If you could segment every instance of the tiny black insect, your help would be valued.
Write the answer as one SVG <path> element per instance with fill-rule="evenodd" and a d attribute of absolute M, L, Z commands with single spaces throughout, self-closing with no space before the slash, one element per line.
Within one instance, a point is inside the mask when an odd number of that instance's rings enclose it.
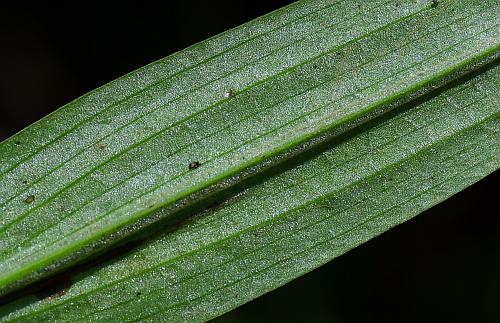
<path fill-rule="evenodd" d="M 201 164 L 197 161 L 192 161 L 194 162 L 189 163 L 189 168 L 190 170 L 197 169 Z"/>
<path fill-rule="evenodd" d="M 27 204 L 28 204 L 32 203 L 35 199 L 34 195 L 30 195 L 23 201 Z"/>
<path fill-rule="evenodd" d="M 431 5 L 431 7 L 436 7 L 439 3 L 439 1 L 437 0 L 432 0 Z"/>

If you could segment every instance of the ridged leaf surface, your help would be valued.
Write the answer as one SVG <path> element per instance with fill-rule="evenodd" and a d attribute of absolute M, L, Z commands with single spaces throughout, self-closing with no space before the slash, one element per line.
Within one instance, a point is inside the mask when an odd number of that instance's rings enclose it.
<path fill-rule="evenodd" d="M 101 321 L 194 321 L 210 319 L 283 284 L 305 273 L 432 206 L 480 179 L 500 167 L 500 68 L 497 64 L 473 78 L 462 82 L 407 106 L 402 111 L 385 116 L 334 140 L 330 141 L 275 169 L 217 209 L 201 214 L 191 222 L 170 233 L 160 235 L 119 260 L 108 264 L 95 271 L 81 273 L 72 277 L 73 285 L 63 293 L 37 301 L 27 297 L 0 310 L 6 315 L 3 319 L 23 322 L 96 320 Z"/>
<path fill-rule="evenodd" d="M 181 303 L 160 295 L 162 302 L 149 301 L 151 314 L 157 305 L 174 315 L 193 312 L 193 318 L 209 318 L 193 308 L 206 306 L 193 288 L 199 283 L 173 283 L 206 269 L 208 277 L 201 274 L 202 288 L 213 304 L 220 283 L 234 279 L 252 284 L 238 274 L 262 272 L 262 288 L 249 288 L 235 304 L 279 285 L 311 269 L 443 199 L 498 168 L 498 71 L 494 64 L 467 83 L 449 89 L 446 84 L 498 58 L 500 45 L 500 4 L 497 0 L 429 1 L 345 1 L 319 0 L 298 2 L 139 69 L 72 102 L 0 144 L 0 294 L 56 271 L 160 219 L 175 218 L 181 209 L 218 191 L 236 185 L 251 175 L 264 182 L 249 189 L 234 203 L 144 247 L 145 253 L 158 256 L 156 260 L 128 265 L 145 272 L 148 292 L 157 287 Z M 130 294 L 104 299 L 124 287 L 119 284 L 96 294 L 104 300 L 98 304 L 82 295 L 77 301 L 98 307 L 111 301 L 113 310 L 103 309 L 102 315 L 117 315 L 133 308 L 112 303 Z M 172 275 L 172 283 L 145 265 L 174 263 L 181 276 Z M 64 297 L 71 300 L 48 314 L 54 316 L 60 308 L 76 315 L 91 309 L 82 305 L 68 308 L 76 292 Z M 87 278 L 102 285 L 111 269 L 106 268 Z M 422 103 L 417 98 L 441 87 L 447 90 Z M 254 246 L 260 250 L 234 261 L 230 257 Z M 270 166 L 289 168 L 278 176 L 265 174 Z M 307 161 L 310 147 L 322 145 L 324 151 Z M 275 280 L 263 269 L 268 259 L 270 268 L 276 268 Z M 122 268 L 126 286 L 137 286 Z M 375 120 L 380 123 L 369 130 L 363 124 Z M 221 313 L 215 303 L 207 313 Z M 288 167 L 290 158 L 304 163 Z M 234 303 L 221 301 L 220 306 L 228 309 Z M 327 226 L 309 223 L 323 218 Z M 285 274 L 276 269 L 288 261 Z M 321 247 L 309 245 L 317 238 L 321 240 Z M 144 297 L 131 303 L 143 307 Z M 249 235 L 255 226 L 263 234 Z M 342 227 L 351 229 L 337 237 Z M 84 290 L 93 289 L 86 280 Z M 388 175 L 393 181 L 380 180 Z M 340 245 L 330 250 L 331 243 Z"/>

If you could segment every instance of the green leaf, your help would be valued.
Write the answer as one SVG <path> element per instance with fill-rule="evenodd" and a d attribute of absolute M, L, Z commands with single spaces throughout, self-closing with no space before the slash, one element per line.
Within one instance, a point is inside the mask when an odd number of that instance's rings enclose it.
<path fill-rule="evenodd" d="M 474 76 L 406 105 L 396 113 L 390 113 L 342 136 L 329 141 L 276 168 L 267 171 L 238 195 L 228 200 L 216 210 L 208 211 L 172 232 L 158 236 L 121 259 L 107 264 L 97 270 L 71 276 L 72 285 L 64 294 L 37 301 L 27 298 L 3 309 L 8 315 L 3 319 L 24 322 L 98 320 L 129 321 L 136 320 L 167 321 L 194 321 L 210 319 L 277 287 L 282 285 L 436 204 L 500 167 L 500 67 L 498 63 Z"/>
<path fill-rule="evenodd" d="M 0 290 L 5 292 L 71 264 L 160 219 L 179 219 L 182 209 L 223 189 L 231 188 L 242 180 L 275 164 L 283 164 L 294 155 L 303 156 L 309 148 L 370 120 L 395 108 L 401 109 L 404 104 L 497 57 L 499 46 L 499 3 L 495 1 L 442 1 L 435 7 L 428 1 L 319 1 L 299 2 L 191 47 L 125 76 L 78 99 L 0 144 Z M 382 170 L 404 162 L 384 156 L 352 166 L 350 174 L 332 180 L 303 192 L 296 188 L 284 197 L 285 213 L 309 199 L 325 200 L 334 189 L 353 187 L 364 171 L 370 172 L 378 161 Z M 495 151 L 496 106 L 480 106 L 489 117 L 478 123 L 459 122 L 475 134 L 480 129 L 493 138 L 483 152 L 490 157 Z M 393 139 L 402 151 L 410 147 L 418 152 L 422 139 L 432 143 L 433 137 L 417 138 L 397 137 L 404 129 L 391 129 L 384 136 L 369 141 Z M 242 219 L 257 221 L 262 217 L 277 225 L 271 216 L 280 212 L 280 205 L 259 199 L 253 202 L 262 210 L 251 219 L 240 214 Z M 484 161 L 474 155 L 466 161 L 486 163 L 472 167 L 482 177 L 499 165 L 497 161 Z M 459 180 L 435 200 L 442 199 L 473 181 L 458 173 Z M 452 147 L 445 137 L 454 135 L 453 125 L 445 129 L 427 129 Z M 300 175 L 306 177 L 322 173 L 326 181 L 328 165 L 320 165 Z M 348 242 L 364 241 L 378 232 L 369 230 Z M 359 154 L 373 154 L 370 143 L 359 147 Z M 280 233 L 270 228 L 265 239 L 277 239 Z M 218 239 L 208 230 L 198 241 Z M 444 122 L 450 118 L 433 111 L 432 117 Z M 357 215 L 366 217 L 369 211 L 345 215 L 350 221 Z M 414 187 L 396 191 L 407 198 Z M 305 244 L 287 244 L 289 253 Z M 406 213 L 413 214 L 422 208 L 407 206 Z M 181 247 L 168 244 L 165 248 L 171 253 Z M 212 255 L 215 262 L 223 252 L 219 250 Z M 237 202 L 237 212 L 248 212 Z M 275 185 L 262 196 L 280 189 Z M 384 197 L 373 197 L 370 206 Z M 298 264 L 295 268 L 295 276 L 302 273 Z M 276 279 L 271 286 L 278 286 L 282 280 Z M 311 269 L 318 265 L 305 261 Z M 270 246 L 263 237 L 263 246 Z M 291 274 L 281 279 L 291 279 Z"/>

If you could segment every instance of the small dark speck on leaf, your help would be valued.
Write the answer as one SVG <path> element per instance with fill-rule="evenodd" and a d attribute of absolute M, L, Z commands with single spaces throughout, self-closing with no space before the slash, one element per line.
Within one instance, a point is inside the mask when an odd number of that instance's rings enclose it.
<path fill-rule="evenodd" d="M 189 163 L 189 169 L 191 170 L 198 169 L 196 168 L 200 167 L 201 164 L 197 161 L 192 161 L 194 162 Z"/>
<path fill-rule="evenodd" d="M 28 181 L 27 180 L 23 180 L 22 183 L 22 184 L 27 185 L 28 183 Z"/>
<path fill-rule="evenodd" d="M 29 196 L 25 198 L 24 202 L 27 204 L 28 204 L 32 203 L 35 199 L 34 195 L 29 195 Z"/>
<path fill-rule="evenodd" d="M 142 295 L 142 292 L 137 292 L 136 295 L 138 297 Z"/>
<path fill-rule="evenodd" d="M 105 144 L 101 143 L 100 142 L 97 146 L 99 149 L 104 150 L 107 146 Z"/>
<path fill-rule="evenodd" d="M 314 69 L 318 68 L 318 65 L 313 65 L 313 68 L 316 68 Z"/>
<path fill-rule="evenodd" d="M 431 7 L 436 7 L 439 3 L 439 1 L 437 0 L 432 0 L 431 3 Z"/>
<path fill-rule="evenodd" d="M 22 143 L 19 141 L 15 141 L 14 144 L 18 146 L 19 145 Z"/>
<path fill-rule="evenodd" d="M 226 98 L 230 98 L 234 97 L 235 93 L 234 90 L 231 89 L 229 90 L 228 91 L 224 93 L 224 97 Z"/>

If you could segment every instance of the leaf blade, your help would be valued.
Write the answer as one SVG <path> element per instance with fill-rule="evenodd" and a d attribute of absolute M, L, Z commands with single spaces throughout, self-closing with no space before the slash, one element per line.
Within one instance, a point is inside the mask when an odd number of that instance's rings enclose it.
<path fill-rule="evenodd" d="M 53 161 L 55 171 L 36 184 L 33 203 L 25 206 L 24 199 L 8 200 L 2 205 L 5 216 L 0 230 L 2 244 L 0 285 L 5 286 L 42 269 L 166 205 L 173 205 L 181 199 L 257 164 L 276 154 L 306 141 L 341 123 L 369 115 L 367 114 L 402 96 L 408 95 L 461 69 L 469 63 L 479 62 L 483 56 L 493 55 L 498 52 L 498 5 L 495 1 L 445 2 L 438 13 L 433 12 L 426 1 L 407 3 L 400 7 L 388 2 L 376 2 L 368 4 L 375 15 L 361 22 L 353 20 L 346 25 L 340 24 L 338 34 L 330 35 L 331 29 L 295 46 L 289 61 L 277 66 L 277 61 L 287 57 L 287 49 L 280 49 L 279 55 L 264 56 L 264 63 L 258 62 L 241 74 L 224 78 L 220 64 L 205 65 L 211 73 L 202 70 L 170 84 L 191 90 L 200 75 L 205 74 L 212 78 L 222 77 L 221 81 L 208 91 L 206 88 L 194 95 L 200 103 L 198 112 L 190 113 L 189 106 L 194 98 L 181 101 L 185 109 L 175 110 L 175 127 L 167 126 L 172 120 L 162 120 L 169 112 L 151 110 L 149 121 L 118 129 L 103 154 L 99 149 L 85 148 L 83 152 L 58 168 L 61 158 L 60 147 L 71 148 L 88 142 L 82 138 L 107 126 L 82 128 L 74 140 L 65 139 L 52 152 L 36 155 L 39 159 Z M 153 109 L 148 104 L 155 104 L 165 89 L 172 96 L 177 91 L 159 86 L 134 102 L 125 102 L 110 116 L 120 120 L 126 111 L 133 111 L 135 103 L 143 110 Z M 20 186 L 20 177 L 40 170 L 39 162 L 23 163 L 20 172 L 8 177 L 10 173 L 2 174 L 2 202 L 7 191 Z M 317 29 L 328 25 L 328 17 L 318 14 L 315 22 L 319 25 L 305 31 L 306 37 L 315 34 Z M 102 108 L 99 100 L 113 100 L 113 96 L 98 98 L 96 105 L 78 105 L 77 112 Z M 228 90 L 227 83 L 243 87 L 234 98 L 222 98 Z M 202 167 L 194 173 L 187 170 L 188 163 L 203 156 Z M 296 14 L 292 20 L 308 12 L 314 12 L 307 4 L 295 5 Z M 332 12 L 336 2 L 320 1 L 311 4 Z M 302 26 L 296 24 L 293 28 L 270 35 L 278 39 Z M 287 21 L 287 10 L 268 16 Z M 216 116 L 204 112 L 208 107 L 222 107 Z M 449 33 L 457 29 L 466 31 L 456 37 L 449 38 Z M 242 148 L 238 145 L 242 138 L 252 141 Z M 314 110 L 313 107 L 327 102 L 327 109 Z M 355 10 L 356 4 L 344 4 L 345 10 Z M 335 51 L 341 48 L 344 56 L 337 60 Z M 331 97 L 331 86 L 334 85 L 336 101 Z M 412 40 L 400 45 L 398 41 L 408 37 Z M 227 39 L 233 37 L 229 32 L 222 42 L 227 45 Z M 397 70 L 390 65 L 398 57 Z M 146 75 L 146 81 L 134 80 L 141 84 L 149 81 L 150 75 Z M 173 59 L 164 61 L 172 65 L 177 62 Z M 211 105 L 204 102 L 208 98 L 215 102 Z M 321 71 L 310 61 L 312 56 Z M 261 106 L 270 107 L 261 114 Z M 349 29 L 357 27 L 354 36 Z M 244 27 L 234 33 L 245 33 Z M 232 62 L 231 57 L 220 60 Z M 228 158 L 222 154 L 232 152 Z M 351 97 L 342 96 L 346 91 Z M 2 144 L 5 150 L 9 142 Z M 61 205 L 68 209 L 58 210 Z M 254 128 L 246 130 L 249 124 Z M 196 129 L 210 129 L 211 132 Z"/>
<path fill-rule="evenodd" d="M 102 267 L 93 273 L 74 277 L 73 286 L 60 298 L 41 300 L 10 314 L 4 319 L 41 320 L 74 320 L 83 317 L 90 320 L 118 319 L 123 320 L 149 319 L 157 321 L 206 320 L 221 314 L 253 298 L 277 287 L 341 254 L 372 237 L 408 219 L 480 179 L 500 166 L 500 109 L 498 87 L 500 83 L 500 68 L 497 64 L 468 80 L 370 124 L 339 140 L 329 143 L 298 162 L 265 179 L 263 183 L 249 188 L 233 202 L 207 216 L 201 217 L 169 234 L 163 234 L 120 260 Z"/>

